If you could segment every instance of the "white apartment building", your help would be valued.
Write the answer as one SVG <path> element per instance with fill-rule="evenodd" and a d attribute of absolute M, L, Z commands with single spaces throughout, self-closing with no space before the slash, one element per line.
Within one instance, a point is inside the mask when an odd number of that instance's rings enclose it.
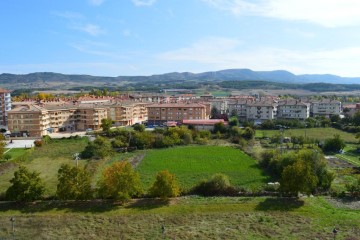
<path fill-rule="evenodd" d="M 217 98 L 215 99 L 211 99 L 207 101 L 211 104 L 211 109 L 214 108 L 215 108 L 222 114 L 226 114 L 228 111 L 228 99 L 221 98 Z"/>
<path fill-rule="evenodd" d="M 285 100 L 278 102 L 277 117 L 277 118 L 282 119 L 296 119 L 303 120 L 307 119 L 310 115 L 310 103 L 306 103 L 299 100 L 291 99 L 287 99 L 289 100 Z"/>
<path fill-rule="evenodd" d="M 323 99 L 319 101 L 312 101 L 311 104 L 310 112 L 311 116 L 324 116 L 329 117 L 333 115 L 340 115 L 342 111 L 342 106 L 340 101 L 327 99 Z"/>
<path fill-rule="evenodd" d="M 0 127 L 3 127 L 8 125 L 7 122 L 7 112 L 11 110 L 11 95 L 9 91 L 4 89 L 1 89 L 0 87 L 0 110 L 1 108 L 0 115 Z"/>

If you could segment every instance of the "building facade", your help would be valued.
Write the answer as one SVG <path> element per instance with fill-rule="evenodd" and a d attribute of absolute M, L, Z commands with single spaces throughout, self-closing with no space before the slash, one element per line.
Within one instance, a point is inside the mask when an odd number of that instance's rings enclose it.
<path fill-rule="evenodd" d="M 257 124 L 260 124 L 266 120 L 272 120 L 276 118 L 277 116 L 277 103 L 270 101 L 263 101 L 259 102 L 256 102 L 247 104 L 247 109 L 246 107 L 247 113 L 247 120 L 250 121 L 254 121 L 256 125 Z"/>
<path fill-rule="evenodd" d="M 193 119 L 209 119 L 210 113 L 210 104 L 190 103 L 174 103 L 172 104 L 153 104 L 147 106 L 148 112 L 148 120 L 149 124 L 153 124 L 160 125 L 168 121 L 172 121 L 181 122 L 182 120 Z"/>
<path fill-rule="evenodd" d="M 310 112 L 311 116 L 324 116 L 329 117 L 333 115 L 340 115 L 342 111 L 342 106 L 340 101 L 327 99 L 323 99 L 319 101 L 312 101 L 311 103 L 311 107 Z"/>
<path fill-rule="evenodd" d="M 294 119 L 303 120 L 307 119 L 310 115 L 310 103 L 306 103 L 299 100 L 292 99 L 288 99 L 288 100 L 279 101 L 278 104 L 277 114 L 277 118 L 282 119 Z"/>
<path fill-rule="evenodd" d="M 11 110 L 11 95 L 9 91 L 4 89 L 0 89 L 0 110 L 1 108 L 0 115 L 0 126 L 7 126 L 7 112 Z"/>

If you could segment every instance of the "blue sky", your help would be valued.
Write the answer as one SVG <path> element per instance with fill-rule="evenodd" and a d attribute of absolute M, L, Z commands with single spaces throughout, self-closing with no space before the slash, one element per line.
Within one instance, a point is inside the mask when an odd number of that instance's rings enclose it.
<path fill-rule="evenodd" d="M 291 71 L 296 74 L 328 73 L 351 77 L 360 76 L 360 1 L 355 0 L 194 0 L 32 0 L 2 0 L 0 4 L 0 73 L 56 72 L 70 74 L 86 74 L 106 76 L 133 75 L 147 75 L 178 71 L 202 72 L 233 68 L 249 68 L 255 70 L 274 70 L 281 69 Z"/>

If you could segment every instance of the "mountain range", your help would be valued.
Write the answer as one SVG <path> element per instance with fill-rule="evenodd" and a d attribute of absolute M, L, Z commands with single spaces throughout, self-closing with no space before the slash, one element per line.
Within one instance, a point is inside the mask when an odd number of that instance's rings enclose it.
<path fill-rule="evenodd" d="M 247 81 L 251 80 L 276 82 L 283 83 L 292 83 L 296 84 L 307 83 L 320 83 L 343 84 L 360 84 L 360 77 L 349 78 L 328 74 L 314 74 L 296 75 L 290 72 L 284 70 L 266 71 L 255 71 L 248 69 L 226 69 L 228 70 L 212 71 L 200 73 L 182 72 L 176 72 L 146 76 L 125 76 L 111 77 L 84 75 L 64 74 L 49 72 L 41 72 L 26 74 L 12 74 L 6 73 L 0 74 L 0 84 L 3 85 L 44 83 L 49 84 L 53 82 L 60 82 L 64 84 L 68 82 L 79 84 L 92 84 L 96 83 L 103 84 L 115 84 L 124 82 L 127 83 L 131 82 L 136 83 L 142 82 L 146 83 L 153 82 L 162 83 L 160 82 L 168 83 L 176 81 L 189 81 L 206 82 L 235 81 Z"/>

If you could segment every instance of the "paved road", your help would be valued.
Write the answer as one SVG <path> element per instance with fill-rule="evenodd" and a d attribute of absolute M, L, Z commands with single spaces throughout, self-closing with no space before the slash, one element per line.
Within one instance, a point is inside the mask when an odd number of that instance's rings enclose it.
<path fill-rule="evenodd" d="M 12 143 L 9 141 L 7 141 L 7 146 L 6 144 L 5 148 L 29 148 L 34 147 L 34 140 L 13 140 Z"/>

